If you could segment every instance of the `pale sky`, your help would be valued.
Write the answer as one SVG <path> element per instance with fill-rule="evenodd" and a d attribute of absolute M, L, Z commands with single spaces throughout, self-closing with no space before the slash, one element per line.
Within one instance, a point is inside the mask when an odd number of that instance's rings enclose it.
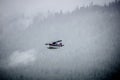
<path fill-rule="evenodd" d="M 115 1 L 113 0 L 0 0 L 0 14 L 5 14 L 3 15 L 11 13 L 17 13 L 15 12 L 19 13 L 23 13 L 22 12 L 26 13 L 31 14 L 38 12 L 47 12 L 48 10 L 52 12 L 54 12 L 62 10 L 64 12 L 66 12 L 74 10 L 77 6 L 82 7 L 80 6 L 85 6 L 91 3 L 92 2 L 94 3 L 92 4 L 97 4 L 101 5 L 106 4 L 112 1 Z"/>

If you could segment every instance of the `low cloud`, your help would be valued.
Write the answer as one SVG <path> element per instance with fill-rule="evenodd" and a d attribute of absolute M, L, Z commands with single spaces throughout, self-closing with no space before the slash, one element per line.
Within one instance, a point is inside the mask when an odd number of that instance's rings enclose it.
<path fill-rule="evenodd" d="M 33 49 L 29 49 L 31 50 L 22 51 L 18 51 L 20 50 L 15 51 L 10 55 L 9 59 L 8 63 L 9 61 L 8 65 L 9 63 L 9 66 L 14 67 L 21 66 L 25 66 L 31 64 L 36 60 L 36 56 L 34 55 L 38 52 Z"/>

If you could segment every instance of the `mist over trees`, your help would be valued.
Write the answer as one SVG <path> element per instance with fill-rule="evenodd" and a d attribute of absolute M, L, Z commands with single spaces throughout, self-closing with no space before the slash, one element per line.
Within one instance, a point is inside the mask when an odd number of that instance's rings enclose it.
<path fill-rule="evenodd" d="M 119 56 L 120 51 L 119 49 L 120 45 L 120 41 L 119 43 L 120 37 L 120 0 L 116 0 L 113 2 L 103 6 L 95 5 L 92 2 L 89 6 L 83 7 L 77 7 L 74 11 L 66 13 L 63 13 L 62 10 L 60 12 L 56 13 L 50 13 L 46 16 L 45 16 L 40 13 L 34 16 L 30 17 L 23 15 L 17 15 L 6 17 L 1 17 L 0 22 L 0 80 L 51 80 L 49 79 L 54 80 L 58 79 L 63 80 L 80 80 L 78 79 L 87 80 L 109 80 L 113 78 L 115 78 L 113 80 L 117 77 L 118 72 L 120 72 L 119 67 L 118 69 L 120 62 L 119 63 L 120 54 Z M 21 51 L 25 51 L 26 55 L 31 54 L 30 56 L 36 55 L 40 59 L 36 59 L 36 62 L 30 63 L 32 65 L 28 65 L 27 63 L 25 64 L 20 63 L 21 65 L 16 67 L 16 66 L 11 68 L 11 65 L 9 68 L 9 56 L 10 56 L 14 53 L 19 54 L 23 54 L 24 52 Z M 50 52 L 46 49 L 44 49 L 44 43 L 52 41 L 59 40 L 59 38 L 63 40 L 65 45 L 65 49 L 61 49 L 62 51 L 58 50 L 58 52 L 56 51 L 57 54 L 50 54 L 54 52 Z M 28 49 L 34 49 L 38 51 L 27 51 L 25 50 L 30 50 Z M 50 58 L 50 60 L 49 60 L 45 58 Z M 51 65 L 47 63 L 51 63 L 53 65 Z M 28 68 L 25 67 L 26 64 Z M 18 52 L 15 51 L 18 50 Z M 59 60 L 60 58 L 61 62 Z M 33 52 L 35 53 L 30 53 Z M 75 65 L 77 66 L 72 66 Z"/>

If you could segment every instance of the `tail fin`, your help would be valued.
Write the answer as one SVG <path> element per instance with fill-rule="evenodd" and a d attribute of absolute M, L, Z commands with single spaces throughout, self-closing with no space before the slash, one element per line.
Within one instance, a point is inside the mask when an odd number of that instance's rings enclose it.
<path fill-rule="evenodd" d="M 49 43 L 44 44 L 47 45 L 49 45 Z"/>

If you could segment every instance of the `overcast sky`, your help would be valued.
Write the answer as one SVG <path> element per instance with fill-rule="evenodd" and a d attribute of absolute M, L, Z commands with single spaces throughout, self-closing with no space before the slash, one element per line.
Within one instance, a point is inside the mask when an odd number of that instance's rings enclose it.
<path fill-rule="evenodd" d="M 0 14 L 2 14 L 6 15 L 12 13 L 17 13 L 15 12 L 20 13 L 24 13 L 22 12 L 29 14 L 33 14 L 37 12 L 47 12 L 49 10 L 50 12 L 54 12 L 62 10 L 64 12 L 72 11 L 73 10 L 78 6 L 84 6 L 90 4 L 92 2 L 94 3 L 92 4 L 97 4 L 102 5 L 108 3 L 112 1 L 115 1 L 113 0 L 0 0 Z"/>

